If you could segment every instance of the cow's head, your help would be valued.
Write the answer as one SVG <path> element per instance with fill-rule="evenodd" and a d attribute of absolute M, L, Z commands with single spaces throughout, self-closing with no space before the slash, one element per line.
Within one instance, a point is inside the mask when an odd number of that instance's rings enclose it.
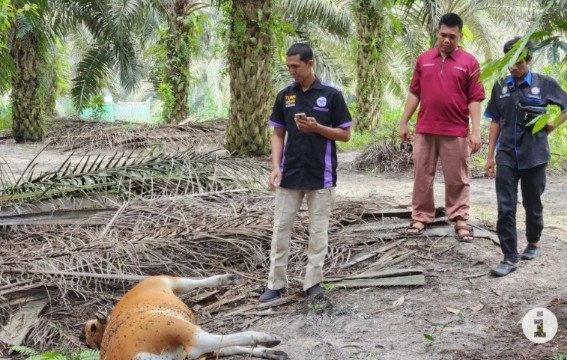
<path fill-rule="evenodd" d="M 104 333 L 106 329 L 108 318 L 106 315 L 98 311 L 95 315 L 95 319 L 88 320 L 85 324 L 84 333 L 85 331 L 85 340 L 88 347 L 94 349 L 100 349 Z"/>

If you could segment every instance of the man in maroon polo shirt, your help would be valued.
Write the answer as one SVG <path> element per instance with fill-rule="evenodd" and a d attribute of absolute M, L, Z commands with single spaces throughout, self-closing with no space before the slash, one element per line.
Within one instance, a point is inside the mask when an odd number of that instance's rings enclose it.
<path fill-rule="evenodd" d="M 416 125 L 413 150 L 414 170 L 414 185 L 412 199 L 412 222 L 407 231 L 407 235 L 419 235 L 434 218 L 435 211 L 433 187 L 437 162 L 440 158 L 445 182 L 445 209 L 449 220 L 454 221 L 457 238 L 461 241 L 469 242 L 473 240 L 472 228 L 467 225 L 470 204 L 469 195 L 469 155 L 479 150 L 481 145 L 480 127 L 481 109 L 480 103 L 485 97 L 484 89 L 479 80 L 480 68 L 476 58 L 457 46 L 462 34 L 463 20 L 453 12 L 441 16 L 437 33 L 438 43 L 436 47 L 421 54 L 417 59 L 409 91 L 400 126 L 400 135 L 403 142 L 411 140 L 407 124 L 420 104 Z M 469 117 L 471 121 L 471 129 L 469 132 Z"/>

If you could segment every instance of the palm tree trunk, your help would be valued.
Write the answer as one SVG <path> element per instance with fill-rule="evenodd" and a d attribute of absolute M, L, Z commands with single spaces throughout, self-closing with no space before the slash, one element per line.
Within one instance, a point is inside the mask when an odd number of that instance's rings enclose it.
<path fill-rule="evenodd" d="M 45 134 L 44 121 L 42 111 L 41 98 L 39 90 L 40 86 L 41 49 L 40 42 L 36 34 L 29 32 L 22 37 L 13 36 L 10 51 L 15 63 L 16 72 L 12 81 L 12 96 L 11 96 L 13 116 L 13 136 L 17 143 L 32 141 L 42 141 Z M 17 31 L 14 26 L 11 31 Z"/>
<path fill-rule="evenodd" d="M 227 129 L 226 147 L 229 151 L 244 155 L 252 155 L 267 154 L 269 150 L 269 130 L 267 123 L 273 101 L 273 88 L 271 82 L 272 59 L 271 12 L 271 0 L 233 0 L 230 12 L 231 25 L 228 49 L 229 72 L 231 81 L 230 86 L 231 97 L 230 102 L 229 119 Z"/>
<path fill-rule="evenodd" d="M 355 7 L 355 11 L 357 22 L 357 30 L 359 41 L 357 60 L 357 80 L 356 107 L 357 131 L 373 130 L 378 127 L 381 115 L 380 111 L 382 96 L 380 78 L 380 73 L 383 68 L 383 50 L 385 47 L 385 24 L 386 16 L 384 7 L 381 5 L 373 5 L 373 0 L 357 0 Z"/>
<path fill-rule="evenodd" d="M 173 102 L 164 119 L 166 123 L 178 123 L 184 120 L 188 117 L 188 96 L 190 84 L 190 72 L 189 68 L 191 60 L 191 53 L 192 49 L 190 44 L 192 35 L 190 21 L 186 21 L 190 14 L 190 9 L 194 1 L 182 0 L 174 0 L 169 7 L 168 16 L 168 23 L 169 31 L 166 43 L 168 58 L 168 63 L 166 66 L 166 80 L 171 86 Z"/>

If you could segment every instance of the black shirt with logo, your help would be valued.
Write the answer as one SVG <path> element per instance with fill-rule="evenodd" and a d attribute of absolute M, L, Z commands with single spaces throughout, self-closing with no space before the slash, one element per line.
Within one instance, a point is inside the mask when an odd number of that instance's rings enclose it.
<path fill-rule="evenodd" d="M 284 188 L 307 190 L 314 190 L 328 188 L 336 186 L 337 176 L 336 172 L 337 164 L 336 145 L 334 140 L 330 140 L 318 134 L 302 132 L 297 127 L 294 120 L 295 113 L 304 113 L 309 117 L 314 117 L 320 125 L 331 127 L 347 128 L 352 126 L 352 119 L 341 91 L 316 79 L 310 88 L 304 92 L 299 83 L 292 83 L 278 93 L 269 122 L 270 126 L 286 129 L 286 137 L 281 165 L 282 177 L 280 186 Z"/>
<path fill-rule="evenodd" d="M 520 169 L 528 169 L 548 162 L 550 158 L 550 151 L 545 128 L 532 135 L 533 126 L 526 126 L 528 122 L 538 115 L 544 113 L 548 105 L 558 105 L 564 113 L 567 109 L 567 94 L 554 79 L 544 75 L 528 72 L 522 82 L 517 84 L 511 75 L 497 83 L 493 86 L 491 97 L 484 114 L 488 118 L 499 123 L 500 131 L 496 147 L 496 165 L 503 165 Z"/>

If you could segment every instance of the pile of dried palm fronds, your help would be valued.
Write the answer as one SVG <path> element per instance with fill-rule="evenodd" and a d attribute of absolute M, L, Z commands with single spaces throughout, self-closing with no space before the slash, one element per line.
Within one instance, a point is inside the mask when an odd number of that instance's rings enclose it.
<path fill-rule="evenodd" d="M 412 156 L 412 148 L 410 144 L 405 144 L 401 145 L 398 141 L 391 140 L 380 142 L 381 143 L 372 144 L 363 150 L 360 155 L 357 156 L 352 165 L 355 169 L 376 171 L 385 172 L 395 172 L 404 171 L 412 167 L 413 163 Z"/>
<path fill-rule="evenodd" d="M 228 195 L 158 199 L 125 204 L 104 215 L 100 226 L 21 226 L 4 228 L 0 236 L 1 246 L 0 296 L 6 299 L 6 307 L 0 309 L 0 322 L 4 323 L 23 294 L 42 289 L 49 290 L 51 302 L 40 323 L 36 323 L 28 338 L 28 344 L 42 350 L 63 345 L 75 347 L 80 346 L 81 323 L 100 308 L 109 309 L 132 282 L 123 280 L 129 275 L 169 274 L 198 277 L 230 272 L 240 274 L 248 281 L 235 289 L 194 292 L 190 294 L 190 299 L 201 299 L 200 317 L 214 316 L 239 303 L 256 300 L 254 293 L 264 286 L 267 275 L 272 223 L 273 201 L 271 197 L 233 193 Z M 366 248 L 380 240 L 344 234 L 342 230 L 346 226 L 363 222 L 365 217 L 371 216 L 376 206 L 370 203 L 346 202 L 339 204 L 333 215 L 330 232 L 330 250 L 326 267 L 327 272 L 336 274 L 356 249 Z M 297 287 L 306 262 L 304 251 L 307 244 L 307 213 L 303 208 L 295 222 L 289 265 L 289 273 L 293 286 Z"/>
<path fill-rule="evenodd" d="M 54 171 L 37 174 L 35 170 L 35 163 L 30 163 L 21 176 L 13 185 L 0 189 L 0 206 L 12 203 L 35 202 L 53 198 L 76 198 L 95 195 L 111 195 L 127 199 L 146 198 L 156 198 L 162 196 L 178 196 L 188 194 L 224 191 L 228 189 L 262 189 L 268 176 L 267 168 L 261 163 L 252 159 L 223 155 L 216 153 L 198 153 L 191 149 L 174 154 L 130 153 L 116 153 L 111 156 L 85 156 L 77 159 L 71 155 Z M 0 173 L 4 185 L 10 181 Z"/>
<path fill-rule="evenodd" d="M 253 159 L 186 150 L 177 153 L 151 152 L 116 153 L 109 156 L 87 156 L 77 159 L 72 155 L 55 170 L 37 174 L 33 161 L 18 180 L 3 179 L 0 194 L 1 219 L 4 225 L 0 230 L 0 324 L 5 324 L 12 313 L 36 296 L 48 296 L 49 304 L 28 334 L 26 345 L 42 350 L 57 347 L 80 347 L 81 324 L 100 308 L 109 309 L 133 282 L 143 276 L 162 274 L 198 277 L 230 272 L 242 275 L 246 281 L 236 288 L 193 291 L 186 298 L 200 306 L 199 316 L 209 320 L 227 313 L 234 314 L 239 305 L 256 306 L 258 293 L 265 285 L 273 221 L 273 198 L 263 191 L 268 174 L 265 165 Z M 379 234 L 362 236 L 347 230 L 350 224 L 360 224 L 378 213 L 376 203 L 344 202 L 337 205 L 331 220 L 329 253 L 325 267 L 326 273 L 336 275 L 344 272 L 356 252 L 363 252 L 384 245 L 384 238 Z M 302 208 L 295 222 L 289 261 L 289 272 L 292 288 L 299 288 L 306 261 L 304 253 L 308 242 L 308 220 L 306 210 Z M 0 179 L 8 177 L 5 171 L 0 173 Z M 390 250 L 396 245 L 387 245 Z"/>
<path fill-rule="evenodd" d="M 182 125 L 163 125 L 137 124 L 126 122 L 102 122 L 88 121 L 71 118 L 60 118 L 52 120 L 47 136 L 50 147 L 66 150 L 72 150 L 81 149 L 86 151 L 96 149 L 111 149 L 109 150 L 148 148 L 157 147 L 163 150 L 204 146 L 210 146 L 221 149 L 224 141 L 224 130 L 223 123 L 217 122 L 190 123 Z"/>

